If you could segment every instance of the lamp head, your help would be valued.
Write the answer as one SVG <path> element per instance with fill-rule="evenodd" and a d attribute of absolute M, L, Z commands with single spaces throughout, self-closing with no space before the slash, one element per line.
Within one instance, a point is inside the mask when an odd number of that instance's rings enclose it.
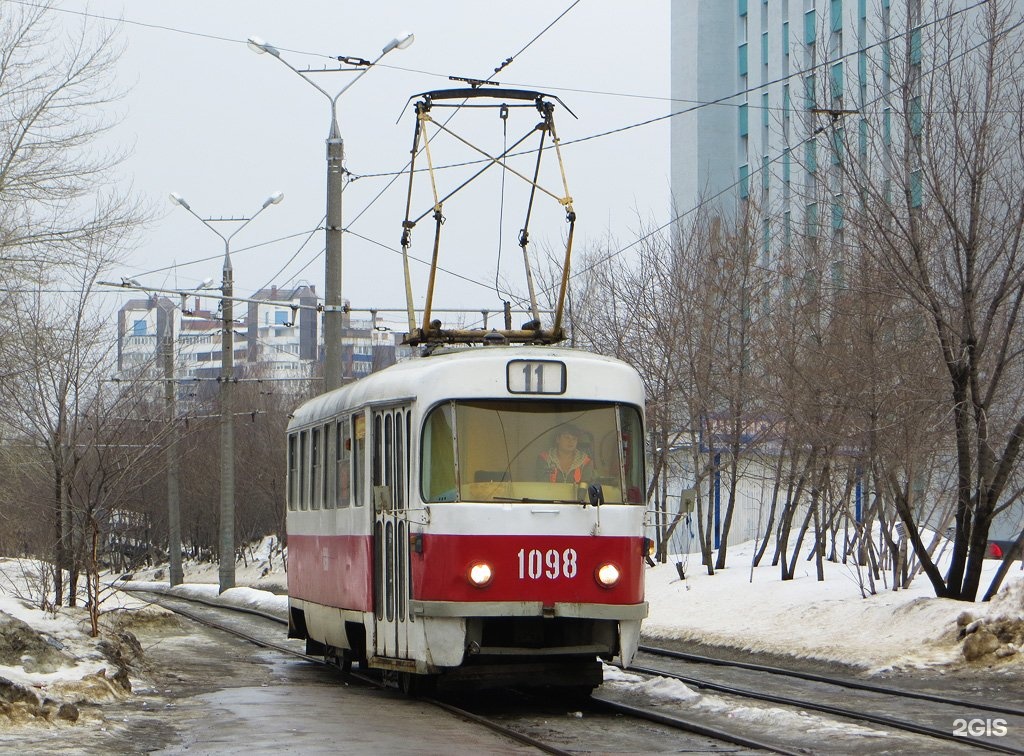
<path fill-rule="evenodd" d="M 250 36 L 247 41 L 247 46 L 256 53 L 259 54 L 269 53 L 275 57 L 280 57 L 280 52 L 272 45 L 268 43 L 261 38 L 256 36 Z"/>
<path fill-rule="evenodd" d="M 386 54 L 395 49 L 406 49 L 414 42 L 414 34 L 407 31 L 403 31 L 385 45 L 382 50 L 382 55 Z"/>
<path fill-rule="evenodd" d="M 273 204 L 274 205 L 279 204 L 284 198 L 284 193 L 280 191 L 276 191 L 267 198 L 263 204 L 263 209 Z"/>
<path fill-rule="evenodd" d="M 187 210 L 191 210 L 190 206 L 182 196 L 176 192 L 171 192 L 169 195 L 169 199 L 172 204 L 180 205 Z"/>

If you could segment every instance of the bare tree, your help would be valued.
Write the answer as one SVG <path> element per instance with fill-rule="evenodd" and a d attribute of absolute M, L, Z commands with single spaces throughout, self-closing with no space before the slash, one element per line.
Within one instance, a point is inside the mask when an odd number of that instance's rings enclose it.
<path fill-rule="evenodd" d="M 864 121 L 878 136 L 878 152 L 867 161 L 848 160 L 844 167 L 860 194 L 851 214 L 861 246 L 897 290 L 914 303 L 917 316 L 908 321 L 919 326 L 945 376 L 942 396 L 921 397 L 914 409 L 937 421 L 930 430 L 949 439 L 948 463 L 956 474 L 951 490 L 930 493 L 948 496 L 954 510 L 955 532 L 951 565 L 944 576 L 930 555 L 922 527 L 936 524 L 922 519 L 913 496 L 919 485 L 920 466 L 910 456 L 876 457 L 876 483 L 891 497 L 921 566 L 939 596 L 971 601 L 976 597 L 992 519 L 1010 503 L 1007 486 L 1020 463 L 1024 431 L 1024 352 L 1019 324 L 1024 300 L 1023 210 L 1019 199 L 1024 193 L 1024 134 L 1019 127 L 1024 110 L 1024 39 L 1014 3 L 993 0 L 970 14 L 948 14 L 948 2 L 927 3 L 934 24 L 908 15 L 906 39 L 891 52 L 896 129 L 890 126 L 888 110 Z M 895 422 L 903 423 L 907 437 L 913 433 L 913 413 L 901 411 Z M 988 588 L 987 597 L 998 589 L 998 581 Z"/>
<path fill-rule="evenodd" d="M 69 567 L 68 499 L 69 450 L 77 432 L 82 402 L 94 394 L 102 373 L 98 336 L 102 324 L 90 302 L 97 275 L 112 263 L 141 218 L 137 205 L 115 190 L 113 171 L 121 156 L 96 147 L 98 141 L 112 126 L 107 107 L 118 96 L 113 87 L 113 65 L 119 52 L 112 34 L 85 21 L 70 33 L 58 22 L 56 12 L 46 3 L 36 4 L 7 3 L 0 17 L 0 285 L 5 294 L 0 319 L 0 392 L 4 397 L 4 424 L 10 433 L 45 448 L 52 475 L 52 523 L 58 567 L 55 572 L 58 597 L 62 591 L 63 568 Z M 50 283 L 71 290 L 71 294 L 44 294 Z M 74 602 L 73 577 L 69 600 Z"/>

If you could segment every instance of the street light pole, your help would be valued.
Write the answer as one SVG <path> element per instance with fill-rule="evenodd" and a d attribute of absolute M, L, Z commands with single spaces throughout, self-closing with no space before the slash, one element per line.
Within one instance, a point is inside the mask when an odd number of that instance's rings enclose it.
<path fill-rule="evenodd" d="M 343 315 L 342 282 L 342 206 L 344 146 L 337 120 L 337 104 L 339 97 L 385 55 L 395 49 L 406 49 L 414 40 L 414 34 L 404 31 L 383 47 L 380 55 L 372 62 L 340 56 L 339 61 L 363 67 L 357 76 L 333 96 L 306 75 L 311 71 L 300 71 L 283 58 L 277 48 L 257 37 L 249 37 L 248 46 L 259 55 L 267 52 L 329 99 L 331 123 L 327 140 L 327 182 L 325 248 L 324 335 L 325 352 L 324 373 L 325 392 L 341 386 L 341 350 Z"/>
<path fill-rule="evenodd" d="M 233 307 L 233 269 L 230 256 L 230 242 L 233 237 L 267 208 L 282 201 L 284 193 L 276 192 L 265 200 L 261 208 L 249 218 L 204 218 L 197 214 L 178 193 L 171 193 L 170 200 L 184 208 L 220 238 L 224 244 L 224 255 L 221 292 L 222 329 L 220 393 L 220 478 L 219 589 L 221 593 L 235 585 L 234 532 L 235 499 L 233 409 L 234 326 Z M 212 224 L 224 221 L 239 222 L 239 226 L 226 236 Z"/>

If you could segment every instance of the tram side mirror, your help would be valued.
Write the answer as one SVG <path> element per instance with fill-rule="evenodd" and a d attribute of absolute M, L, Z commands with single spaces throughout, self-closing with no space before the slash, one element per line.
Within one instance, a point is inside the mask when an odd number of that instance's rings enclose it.
<path fill-rule="evenodd" d="M 589 484 L 588 493 L 589 503 L 593 506 L 603 505 L 605 502 L 603 488 L 600 482 Z"/>

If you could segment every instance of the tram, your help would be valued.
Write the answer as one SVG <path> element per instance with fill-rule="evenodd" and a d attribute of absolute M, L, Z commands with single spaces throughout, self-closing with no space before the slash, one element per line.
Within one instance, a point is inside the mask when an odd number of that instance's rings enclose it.
<path fill-rule="evenodd" d="M 621 361 L 573 349 L 531 345 L 483 345 L 440 350 L 396 365 L 306 402 L 295 411 L 287 429 L 287 490 L 289 637 L 306 638 L 308 651 L 325 655 L 347 669 L 356 660 L 361 667 L 393 671 L 407 691 L 525 685 L 589 690 L 602 681 L 601 661 L 617 657 L 627 666 L 635 653 L 647 605 L 644 600 L 644 391 L 636 370 Z"/>

